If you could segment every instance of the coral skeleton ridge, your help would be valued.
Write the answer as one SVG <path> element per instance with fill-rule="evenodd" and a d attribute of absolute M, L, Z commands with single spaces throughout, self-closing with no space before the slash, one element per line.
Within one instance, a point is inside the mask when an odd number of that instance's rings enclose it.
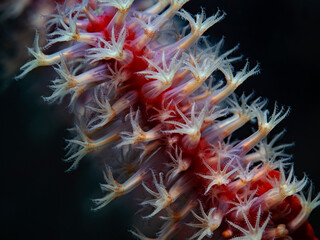
<path fill-rule="evenodd" d="M 142 217 L 150 222 L 159 217 L 164 223 L 153 236 L 145 236 L 142 229 L 131 230 L 133 236 L 139 239 L 246 239 L 316 239 L 311 226 L 307 220 L 312 210 L 320 205 L 320 193 L 313 198 L 313 186 L 307 178 L 297 179 L 289 156 L 284 150 L 293 144 L 277 144 L 284 131 L 266 139 L 269 134 L 288 114 L 290 109 L 275 105 L 272 111 L 266 110 L 267 101 L 261 97 L 254 99 L 253 94 L 237 96 L 234 91 L 249 78 L 259 72 L 259 66 L 250 67 L 248 60 L 242 69 L 236 69 L 235 63 L 242 59 L 235 54 L 239 46 L 223 52 L 224 39 L 212 45 L 204 35 L 206 31 L 225 18 L 225 13 L 219 10 L 212 17 L 206 17 L 203 11 L 193 16 L 182 8 L 189 0 L 134 1 L 130 0 L 73 0 L 58 4 L 55 12 L 46 17 L 47 44 L 43 48 L 39 46 L 39 34 L 36 33 L 33 47 L 27 49 L 34 58 L 21 67 L 21 72 L 16 78 L 21 79 L 37 67 L 52 66 L 58 75 L 51 83 L 52 94 L 43 98 L 49 103 L 67 101 L 75 120 L 75 126 L 71 131 L 74 137 L 67 141 L 67 152 L 65 161 L 70 162 L 70 170 L 75 169 L 87 155 L 108 159 L 101 188 L 106 194 L 94 200 L 96 210 L 106 206 L 112 201 L 140 187 L 148 196 L 140 203 L 143 210 Z M 244 139 L 234 140 L 235 132 L 247 124 L 252 124 L 256 130 Z M 303 190 L 309 185 L 308 194 L 304 195 Z M 48 48 L 55 50 L 50 53 L 46 53 Z"/>

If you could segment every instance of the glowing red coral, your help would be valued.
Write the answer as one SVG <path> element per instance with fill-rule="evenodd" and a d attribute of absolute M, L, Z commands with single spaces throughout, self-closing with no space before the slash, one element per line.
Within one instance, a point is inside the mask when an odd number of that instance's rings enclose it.
<path fill-rule="evenodd" d="M 312 210 L 320 204 L 319 195 L 312 201 L 312 186 L 307 199 L 299 193 L 307 184 L 307 179 L 297 180 L 293 172 L 293 166 L 287 174 L 288 156 L 282 151 L 290 145 L 273 146 L 280 134 L 270 141 L 265 139 L 272 129 L 289 114 L 289 109 L 275 105 L 272 113 L 264 109 L 267 101 L 260 98 L 252 99 L 252 95 L 239 97 L 233 93 L 245 80 L 259 71 L 258 65 L 250 69 L 248 61 L 242 70 L 236 72 L 232 64 L 241 57 L 231 57 L 237 47 L 222 54 L 223 39 L 213 46 L 201 35 L 225 16 L 220 10 L 213 16 L 206 19 L 203 12 L 193 17 L 181 8 L 188 0 L 160 0 L 155 4 L 142 9 L 134 5 L 132 0 L 98 0 L 95 5 L 86 1 L 66 3 L 59 7 L 59 13 L 50 15 L 48 27 L 49 35 L 48 46 L 61 42 L 72 42 L 70 46 L 48 56 L 39 49 L 37 34 L 33 48 L 28 50 L 35 58 L 21 67 L 22 73 L 16 78 L 20 78 L 36 67 L 54 65 L 60 77 L 52 82 L 53 94 L 45 99 L 50 102 L 63 99 L 66 95 L 71 95 L 70 106 L 76 118 L 75 138 L 68 141 L 67 161 L 73 161 L 70 169 L 76 168 L 81 159 L 89 153 L 104 149 L 114 149 L 114 158 L 119 157 L 121 152 L 127 157 L 121 161 L 109 161 L 105 176 L 106 183 L 101 185 L 102 189 L 108 192 L 104 197 L 95 200 L 98 209 L 107 205 L 110 201 L 127 193 L 142 185 L 150 197 L 140 204 L 151 207 L 144 218 L 160 216 L 166 221 L 156 239 L 166 239 L 179 236 L 179 231 L 186 230 L 194 240 L 213 236 L 217 239 L 270 239 L 292 237 L 296 239 L 316 239 L 307 219 Z M 241 141 L 232 140 L 231 134 L 251 120 L 257 120 L 257 131 Z M 175 28 L 174 15 L 179 15 L 190 23 L 187 27 L 180 29 Z M 111 167 L 120 169 L 120 180 L 115 180 Z M 138 231 L 132 234 L 141 239 L 148 239 Z"/>

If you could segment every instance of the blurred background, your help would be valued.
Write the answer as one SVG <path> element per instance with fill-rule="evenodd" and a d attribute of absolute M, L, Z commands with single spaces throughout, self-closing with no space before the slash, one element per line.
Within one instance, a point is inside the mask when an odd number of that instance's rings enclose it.
<path fill-rule="evenodd" d="M 9 239 L 133 239 L 128 231 L 136 221 L 135 213 L 138 208 L 135 198 L 140 197 L 133 194 L 113 202 L 107 207 L 97 212 L 91 211 L 93 205 L 90 199 L 101 197 L 99 184 L 102 180 L 101 165 L 89 157 L 82 161 L 76 171 L 64 173 L 69 166 L 61 161 L 64 156 L 65 139 L 69 136 L 66 129 L 72 126 L 72 118 L 65 105 L 46 105 L 40 96 L 47 96 L 51 93 L 47 86 L 54 77 L 52 69 L 40 68 L 28 74 L 26 78 L 18 81 L 11 79 L 16 74 L 15 69 L 23 64 L 26 58 L 26 46 L 32 46 L 34 31 L 27 21 L 33 10 L 32 5 L 18 17 L 1 22 L 0 53 L 1 62 L 0 103 L 1 116 L 0 173 L 1 196 L 0 201 L 0 234 Z M 213 42 L 225 35 L 225 48 L 230 49 L 240 42 L 240 49 L 238 53 L 249 59 L 252 67 L 259 61 L 261 68 L 261 74 L 250 78 L 236 91 L 240 95 L 244 90 L 247 94 L 254 90 L 256 96 L 261 96 L 269 99 L 269 108 L 273 107 L 275 101 L 291 108 L 291 114 L 273 131 L 274 135 L 285 128 L 287 132 L 281 142 L 286 143 L 294 142 L 295 146 L 287 151 L 294 155 L 296 175 L 302 178 L 304 171 L 314 183 L 316 191 L 320 192 L 320 157 L 319 153 L 320 125 L 319 120 L 320 114 L 319 63 L 320 49 L 319 44 L 320 0 L 262 0 L 258 1 L 246 0 L 192 0 L 183 8 L 194 14 L 200 11 L 202 6 L 209 17 L 219 8 L 227 13 L 226 18 L 207 32 Z M 309 219 L 319 237 L 320 208 L 314 211 Z"/>

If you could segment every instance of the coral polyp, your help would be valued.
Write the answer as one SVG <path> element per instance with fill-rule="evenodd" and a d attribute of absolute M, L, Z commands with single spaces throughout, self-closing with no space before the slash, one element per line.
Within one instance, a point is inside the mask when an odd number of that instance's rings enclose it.
<path fill-rule="evenodd" d="M 32 70 L 41 66 L 53 66 L 58 76 L 51 84 L 52 94 L 43 98 L 49 103 L 67 101 L 75 119 L 75 126 L 71 130 L 75 137 L 67 141 L 65 162 L 71 162 L 68 171 L 75 169 L 88 154 L 92 158 L 108 154 L 107 166 L 104 170 L 105 181 L 100 187 L 107 193 L 94 201 L 96 211 L 137 188 L 143 188 L 148 196 L 141 204 L 144 213 L 142 217 L 151 221 L 155 218 L 160 218 L 165 222 L 156 234 L 147 237 L 140 230 L 132 231 L 133 235 L 139 239 L 186 239 L 202 239 L 206 238 L 221 239 L 316 239 L 311 226 L 307 220 L 313 209 L 320 205 L 319 195 L 312 197 L 312 185 L 306 177 L 299 179 L 294 175 L 293 165 L 289 162 L 290 157 L 284 150 L 292 144 L 276 144 L 283 131 L 267 139 L 268 134 L 289 114 L 291 109 L 275 104 L 271 111 L 266 108 L 267 100 L 260 97 L 254 99 L 253 94 L 237 96 L 234 91 L 249 78 L 259 72 L 259 65 L 250 66 L 247 60 L 241 70 L 235 67 L 242 58 L 236 54 L 238 46 L 224 52 L 223 39 L 212 45 L 204 35 L 207 30 L 220 22 L 226 15 L 219 9 L 213 16 L 206 18 L 203 11 L 193 16 L 182 8 L 189 0 L 160 0 L 155 3 L 151 1 L 115 0 L 66 1 L 61 5 L 57 5 L 56 13 L 47 16 L 47 44 L 44 49 L 39 47 L 39 34 L 35 38 L 33 48 L 27 49 L 34 58 L 21 67 L 22 72 L 16 78 L 22 78 Z M 254 133 L 240 140 L 236 140 L 236 131 L 249 123 L 255 127 Z M 309 191 L 307 197 L 301 192 L 309 185 Z M 59 49 L 46 55 L 46 48 Z M 182 27 L 183 21 L 188 25 Z"/>

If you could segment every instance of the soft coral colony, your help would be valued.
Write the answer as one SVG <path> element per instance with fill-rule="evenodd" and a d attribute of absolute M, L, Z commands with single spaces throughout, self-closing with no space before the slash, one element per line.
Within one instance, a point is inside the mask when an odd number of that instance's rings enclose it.
<path fill-rule="evenodd" d="M 277 133 L 273 139 L 265 139 L 271 130 L 288 115 L 289 109 L 275 105 L 271 112 L 265 109 L 266 100 L 260 98 L 254 99 L 252 94 L 237 96 L 234 92 L 245 80 L 259 71 L 258 66 L 250 68 L 247 61 L 242 70 L 235 70 L 233 64 L 242 57 L 232 56 L 238 47 L 223 52 L 223 39 L 213 46 L 203 35 L 206 30 L 224 18 L 225 14 L 221 10 L 207 19 L 203 11 L 194 16 L 181 8 L 189 0 L 161 0 L 157 2 L 125 0 L 100 0 L 96 1 L 69 1 L 57 6 L 56 13 L 48 16 L 46 26 L 48 32 L 47 47 L 58 46 L 60 50 L 47 55 L 38 45 L 40 36 L 36 35 L 33 48 L 28 49 L 35 58 L 21 67 L 22 73 L 16 78 L 21 78 L 38 66 L 52 66 L 59 76 L 51 83 L 52 95 L 44 98 L 48 102 L 59 102 L 68 95 L 69 106 L 75 117 L 74 138 L 68 141 L 66 161 L 71 162 L 70 170 L 76 168 L 82 158 L 92 152 L 108 155 L 108 166 L 105 170 L 105 182 L 101 186 L 107 195 L 95 200 L 96 209 L 100 209 L 116 198 L 126 194 L 142 185 L 149 197 L 140 203 L 145 209 L 145 219 L 161 218 L 164 223 L 154 237 L 158 239 L 183 238 L 196 239 L 210 238 L 218 239 L 317 239 L 307 219 L 314 208 L 320 205 L 320 194 L 314 197 L 312 185 L 305 176 L 300 181 L 294 174 L 293 165 L 288 162 L 290 156 L 283 151 L 292 144 L 275 144 L 284 132 Z M 233 140 L 231 134 L 249 122 L 257 125 L 256 131 L 242 140 Z M 137 229 L 131 233 L 139 239 L 150 239 Z M 183 27 L 177 15 L 189 24 Z M 111 160 L 107 149 L 115 158 Z"/>

